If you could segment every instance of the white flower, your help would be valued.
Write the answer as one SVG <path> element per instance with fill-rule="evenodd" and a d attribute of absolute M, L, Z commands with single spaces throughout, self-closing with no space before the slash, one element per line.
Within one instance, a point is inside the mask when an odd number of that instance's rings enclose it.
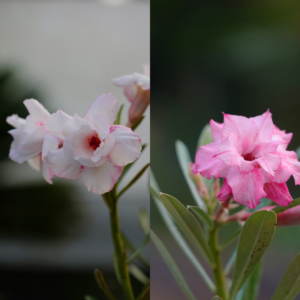
<path fill-rule="evenodd" d="M 60 111 L 52 115 L 46 125 L 47 134 L 44 143 L 48 145 L 45 149 L 45 154 L 48 158 L 53 172 L 56 176 L 72 180 L 76 180 L 81 179 L 88 189 L 96 194 L 102 194 L 111 190 L 114 186 L 121 174 L 125 165 L 134 161 L 140 156 L 141 150 L 141 141 L 138 135 L 128 128 L 120 125 L 113 125 L 118 111 L 118 102 L 110 92 L 98 97 L 90 107 L 82 118 L 77 115 L 71 117 Z"/>

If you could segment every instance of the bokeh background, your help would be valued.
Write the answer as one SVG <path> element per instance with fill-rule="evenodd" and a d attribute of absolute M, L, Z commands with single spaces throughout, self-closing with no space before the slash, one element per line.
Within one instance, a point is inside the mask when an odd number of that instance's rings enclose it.
<path fill-rule="evenodd" d="M 6 117 L 14 113 L 26 118 L 27 113 L 22 101 L 27 98 L 37 98 L 51 113 L 60 109 L 71 115 L 77 113 L 81 116 L 97 96 L 109 91 L 115 95 L 121 104 L 125 104 L 122 116 L 122 124 L 126 124 L 129 103 L 124 96 L 122 89 L 112 85 L 111 79 L 123 75 L 135 72 L 142 72 L 142 63 L 149 63 L 150 55 L 150 16 L 149 1 L 111 0 L 87 0 L 83 1 L 0 1 L 0 144 L 0 300 L 38 299 L 49 300 L 84 299 L 84 295 L 91 295 L 98 299 L 106 299 L 94 280 L 93 272 L 96 267 L 102 271 L 112 292 L 121 299 L 120 288 L 113 271 L 112 256 L 113 249 L 109 228 L 108 211 L 101 197 L 88 192 L 81 182 L 72 182 L 55 178 L 53 185 L 47 184 L 38 172 L 30 168 L 27 163 L 20 165 L 8 159 L 8 152 L 12 139 L 7 132 L 11 128 L 5 121 Z M 122 228 L 136 246 L 143 240 L 143 233 L 138 224 L 138 211 L 143 206 L 149 211 L 148 173 L 144 175 L 120 200 L 120 215 Z M 144 121 L 137 131 L 143 142 L 149 146 L 124 180 L 123 186 L 149 161 L 150 122 L 148 110 Z M 134 287 L 137 293 L 141 288 L 141 284 L 134 279 Z M 149 259 L 149 248 L 144 253 Z"/>
<path fill-rule="evenodd" d="M 193 199 L 182 174 L 176 157 L 174 144 L 177 139 L 182 140 L 188 147 L 193 158 L 195 154 L 196 145 L 201 129 L 212 119 L 222 123 L 222 112 L 250 117 L 262 114 L 269 108 L 273 116 L 273 121 L 278 127 L 294 134 L 289 150 L 295 150 L 300 144 L 300 128 L 299 124 L 300 102 L 300 1 L 265 1 L 215 1 L 151 0 L 151 78 L 152 82 L 151 99 L 151 166 L 162 191 L 173 195 L 186 204 L 194 204 Z M 260 291 L 259 300 L 270 300 L 285 270 L 296 254 L 300 252 L 300 227 L 278 227 L 274 239 L 265 255 L 263 276 Z M 174 257 L 190 285 L 197 299 L 211 299 L 212 295 L 190 263 L 178 249 L 162 222 L 154 204 L 151 201 L 151 227 L 162 239 Z M 152 298 L 156 300 L 168 299 L 181 300 L 185 298 L 153 244 L 151 250 L 151 264 Z M 300 186 L 295 187 L 293 179 L 288 182 L 291 194 L 295 198 L 300 196 Z M 226 263 L 235 244 L 224 253 L 223 262 Z"/>

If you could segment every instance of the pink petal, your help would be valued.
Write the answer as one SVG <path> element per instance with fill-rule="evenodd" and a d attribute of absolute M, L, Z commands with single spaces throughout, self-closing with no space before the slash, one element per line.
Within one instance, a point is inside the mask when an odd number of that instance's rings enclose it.
<path fill-rule="evenodd" d="M 31 167 L 37 171 L 40 171 L 41 159 L 41 154 L 39 154 L 34 157 L 28 160 L 28 163 L 30 166 Z"/>
<path fill-rule="evenodd" d="M 85 120 L 88 120 L 95 115 L 101 115 L 105 116 L 109 124 L 109 125 L 113 125 L 115 119 L 118 112 L 118 102 L 114 95 L 110 93 L 105 93 L 97 98 L 93 103 L 88 109 L 85 114 L 84 117 Z"/>
<path fill-rule="evenodd" d="M 108 155 L 115 143 L 115 140 L 112 134 L 110 134 L 101 142 L 103 143 L 103 147 L 99 148 L 95 150 L 94 155 L 91 159 L 92 161 L 97 162 L 101 157 L 106 156 Z"/>
<path fill-rule="evenodd" d="M 103 194 L 113 189 L 114 185 L 117 181 L 122 173 L 124 167 L 115 166 L 107 160 L 102 166 L 93 168 L 84 168 L 82 174 L 82 180 L 84 184 L 88 190 L 96 194 Z"/>
<path fill-rule="evenodd" d="M 259 129 L 257 139 L 259 142 L 263 142 L 266 140 L 271 139 L 273 133 L 274 127 L 273 121 L 272 120 L 272 116 L 268 109 L 267 112 L 259 116 L 252 118 L 250 118 L 254 121 L 258 128 Z"/>
<path fill-rule="evenodd" d="M 133 74 L 127 74 L 129 75 L 124 75 L 119 77 L 112 80 L 113 84 L 115 84 L 117 86 L 128 86 L 135 85 L 135 79 Z"/>
<path fill-rule="evenodd" d="M 64 138 L 66 138 L 70 135 L 72 134 L 76 131 L 80 129 L 82 125 L 88 124 L 88 122 L 80 117 L 76 114 L 75 114 L 72 119 L 71 119 L 65 123 L 62 129 L 62 133 Z"/>
<path fill-rule="evenodd" d="M 61 139 L 62 141 L 65 137 L 62 132 L 64 126 L 68 121 L 72 120 L 72 117 L 60 110 L 56 111 L 58 112 L 52 114 L 46 124 L 46 131 L 51 134 Z"/>
<path fill-rule="evenodd" d="M 232 190 L 230 186 L 228 184 L 226 179 L 225 178 L 223 185 L 221 189 L 216 197 L 218 199 L 221 201 L 225 201 L 231 199 L 233 195 L 232 194 Z"/>
<path fill-rule="evenodd" d="M 133 74 L 134 78 L 135 84 L 139 85 L 143 90 L 149 90 L 150 88 L 150 77 L 142 74 L 136 73 Z"/>
<path fill-rule="evenodd" d="M 50 184 L 52 184 L 52 180 L 54 173 L 53 175 L 52 167 L 47 158 L 45 158 L 43 162 L 42 160 L 42 167 L 41 169 L 43 177 L 46 181 L 47 182 Z"/>
<path fill-rule="evenodd" d="M 143 64 L 144 75 L 145 75 L 149 77 L 150 77 L 150 64 Z"/>
<path fill-rule="evenodd" d="M 138 86 L 134 85 L 130 85 L 132 86 L 128 86 L 124 87 L 124 94 L 128 100 L 132 103 L 134 103 L 134 102 L 136 98 L 136 96 L 138 92 Z"/>
<path fill-rule="evenodd" d="M 286 184 L 284 183 L 277 183 L 271 182 L 273 183 L 265 183 L 264 187 L 264 191 L 267 193 L 266 198 L 267 198 L 273 201 L 282 206 L 286 206 L 290 203 L 292 202 L 292 198 L 290 194 Z"/>
<path fill-rule="evenodd" d="M 277 225 L 280 226 L 287 226 L 300 225 L 300 206 L 296 206 L 296 207 L 291 208 L 277 215 Z"/>
<path fill-rule="evenodd" d="M 82 169 L 81 165 L 78 161 L 74 160 L 70 161 L 72 162 L 66 160 L 63 149 L 58 149 L 60 150 L 50 151 L 47 156 L 47 157 L 52 171 L 55 176 L 71 180 L 77 180 L 81 178 L 81 175 Z"/>
<path fill-rule="evenodd" d="M 114 137 L 115 141 L 114 145 L 109 153 L 108 158 L 110 162 L 117 166 L 124 166 L 136 160 L 140 156 L 141 152 L 141 141 L 138 135 L 129 128 L 124 126 L 119 125 L 115 125 L 110 128 L 112 136 Z"/>
<path fill-rule="evenodd" d="M 34 99 L 28 99 L 24 101 L 24 104 L 32 117 L 35 121 L 36 122 L 42 122 L 45 124 L 49 118 L 50 117 L 50 113 L 45 109 L 43 105 L 36 100 Z"/>
<path fill-rule="evenodd" d="M 213 136 L 214 142 L 220 143 L 221 141 L 222 136 L 222 132 L 223 124 L 220 124 L 214 121 L 215 120 L 210 120 L 210 124 L 212 136 Z"/>
<path fill-rule="evenodd" d="M 101 115 L 95 115 L 91 117 L 89 121 L 94 126 L 98 133 L 100 139 L 102 140 L 106 138 L 110 131 L 110 127 L 107 121 L 105 116 Z"/>
<path fill-rule="evenodd" d="M 267 173 L 271 175 L 272 179 L 274 176 L 275 172 L 279 167 L 281 165 L 282 159 L 277 155 L 273 153 L 266 153 L 261 157 L 256 160 L 259 164 Z"/>
<path fill-rule="evenodd" d="M 259 169 L 255 168 L 249 172 L 240 172 L 237 166 L 229 168 L 228 174 L 226 178 L 228 183 L 232 190 L 234 200 L 237 202 L 247 206 L 247 207 L 251 209 L 256 207 L 260 202 L 259 200 L 266 196 L 266 194 L 263 188 L 265 180 Z"/>
<path fill-rule="evenodd" d="M 16 128 L 20 128 L 20 127 L 25 125 L 26 124 L 26 120 L 22 118 L 19 118 L 18 115 L 15 114 L 6 118 L 6 122 L 12 126 Z"/>
<path fill-rule="evenodd" d="M 42 152 L 42 159 L 44 159 L 48 153 L 48 152 L 53 150 L 57 150 L 61 141 L 60 139 L 48 133 L 46 133 L 44 137 Z"/>

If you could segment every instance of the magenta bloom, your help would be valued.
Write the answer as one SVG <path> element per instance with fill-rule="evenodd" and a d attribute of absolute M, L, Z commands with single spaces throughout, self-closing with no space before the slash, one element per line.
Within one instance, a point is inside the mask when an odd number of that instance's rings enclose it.
<path fill-rule="evenodd" d="M 287 181 L 293 174 L 296 184 L 300 184 L 300 164 L 294 151 L 287 151 L 286 149 L 292 137 L 291 133 L 287 134 L 283 131 L 279 130 L 273 123 L 269 110 L 262 115 L 252 118 L 224 114 L 224 123 L 220 124 L 210 120 L 212 135 L 215 142 L 200 147 L 196 155 L 195 163 L 193 167 L 193 173 L 198 173 L 207 178 L 211 178 L 211 176 L 225 178 L 224 184 L 217 197 L 221 202 L 233 197 L 235 201 L 248 206 L 248 208 L 254 208 L 260 203 L 260 199 L 265 197 L 272 200 L 282 206 L 287 206 L 292 200 L 286 184 Z"/>

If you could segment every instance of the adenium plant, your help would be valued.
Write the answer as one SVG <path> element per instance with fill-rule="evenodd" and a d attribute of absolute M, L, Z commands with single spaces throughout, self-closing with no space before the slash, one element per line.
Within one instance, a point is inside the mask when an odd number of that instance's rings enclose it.
<path fill-rule="evenodd" d="M 9 153 L 9 157 L 14 161 L 20 164 L 27 161 L 31 167 L 41 172 L 43 177 L 51 185 L 54 176 L 71 180 L 81 180 L 86 187 L 88 191 L 102 196 L 109 209 L 112 238 L 115 250 L 112 256 L 117 277 L 123 289 L 125 300 L 144 299 L 149 299 L 150 280 L 136 264 L 138 258 L 147 274 L 149 271 L 149 263 L 140 252 L 148 244 L 150 234 L 147 214 L 143 211 L 140 216 L 141 226 L 145 233 L 145 237 L 140 246 L 136 249 L 132 245 L 127 238 L 121 231 L 117 204 L 121 195 L 137 181 L 147 168 L 148 164 L 120 191 L 118 191 L 118 184 L 133 164 L 141 154 L 146 145 L 142 145 L 141 138 L 133 131 L 142 121 L 144 112 L 150 102 L 150 98 L 139 99 L 139 105 L 143 105 L 143 109 L 136 112 L 135 116 L 140 122 L 133 124 L 131 119 L 127 122 L 127 126 L 120 125 L 121 114 L 123 106 L 119 108 L 117 99 L 110 93 L 105 93 L 97 98 L 90 106 L 82 117 L 76 115 L 71 116 L 59 110 L 51 115 L 36 99 L 28 99 L 23 102 L 30 114 L 24 119 L 14 115 L 7 117 L 7 122 L 15 128 L 9 131 L 13 138 Z M 104 280 L 102 273 L 96 269 L 95 276 L 100 287 L 108 299 L 115 299 Z M 134 295 L 130 275 L 131 269 L 134 276 L 143 283 L 144 287 L 139 295 Z M 137 83 L 142 85 L 142 89 L 150 89 L 150 77 L 146 77 L 147 85 L 143 76 Z M 86 299 L 94 299 L 87 295 Z M 131 256 L 127 255 L 131 252 Z"/>
<path fill-rule="evenodd" d="M 193 205 L 185 206 L 173 196 L 162 193 L 152 173 L 151 176 L 151 193 L 165 223 L 180 247 L 215 296 L 213 299 L 234 300 L 257 300 L 263 255 L 271 242 L 277 226 L 300 225 L 300 198 L 293 200 L 285 183 L 292 175 L 296 185 L 300 184 L 300 165 L 296 152 L 286 150 L 293 134 L 281 130 L 273 124 L 271 113 L 267 112 L 254 118 L 224 114 L 224 122 L 220 124 L 212 120 L 203 130 L 199 138 L 200 144 L 193 161 L 186 146 L 180 141 L 176 141 L 176 150 L 181 168 L 195 201 Z M 300 290 L 299 278 L 300 253 L 288 268 L 274 294 L 272 300 L 294 300 Z M 187 299 L 196 299 L 179 269 L 175 261 L 157 235 L 152 231 L 152 239 L 178 282 Z M 187 243 L 186 238 L 190 240 L 206 259 L 211 268 L 213 278 L 210 277 Z M 219 228 L 233 222 L 240 228 L 220 243 Z M 225 268 L 222 262 L 221 251 L 238 238 L 238 243 Z M 263 198 L 266 205 L 257 209 Z M 229 273 L 235 264 L 232 277 Z"/>

